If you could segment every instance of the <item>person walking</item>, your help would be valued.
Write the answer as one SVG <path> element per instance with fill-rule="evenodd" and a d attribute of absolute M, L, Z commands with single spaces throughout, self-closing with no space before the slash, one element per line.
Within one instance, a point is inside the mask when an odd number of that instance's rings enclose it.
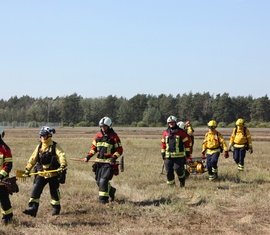
<path fill-rule="evenodd" d="M 9 196 L 9 193 L 3 181 L 9 177 L 9 173 L 11 172 L 13 164 L 11 149 L 9 147 L 3 140 L 5 133 L 3 129 L 1 127 L 0 134 L 0 200 L 2 212 L 2 224 L 6 225 L 10 223 L 12 221 L 13 215 L 13 210 Z"/>
<path fill-rule="evenodd" d="M 51 128 L 47 126 L 43 126 L 40 130 L 39 134 L 40 138 L 40 142 L 37 146 L 29 159 L 27 164 L 25 168 L 24 176 L 29 176 L 33 167 L 35 172 L 41 172 L 35 176 L 35 177 L 30 200 L 29 199 L 28 208 L 22 212 L 35 218 L 38 212 L 40 197 L 45 186 L 49 184 L 51 200 L 50 203 L 53 209 L 51 214 L 54 216 L 60 214 L 61 207 L 60 202 L 60 193 L 59 188 L 61 184 L 65 183 L 66 172 L 67 164 L 65 153 L 58 143 L 52 140 L 52 135 L 55 134 L 55 129 Z"/>
<path fill-rule="evenodd" d="M 217 126 L 217 124 L 215 120 L 210 120 L 207 125 L 208 125 L 209 130 L 208 131 L 205 135 L 204 140 L 202 146 L 202 153 L 204 160 L 206 157 L 206 165 L 208 172 L 209 180 L 211 181 L 217 179 L 218 175 L 218 162 L 220 154 L 224 151 L 224 157 L 227 158 L 229 157 L 228 148 L 224 138 L 223 137 L 221 133 L 216 130 Z"/>
<path fill-rule="evenodd" d="M 123 154 L 123 148 L 119 137 L 112 127 L 112 120 L 108 117 L 104 116 L 99 122 L 100 131 L 96 133 L 91 145 L 90 149 L 87 155 L 84 159 L 85 162 L 87 162 L 97 153 L 97 160 L 92 166 L 95 173 L 95 177 L 97 185 L 99 188 L 99 203 L 105 204 L 109 202 L 109 197 L 113 202 L 115 198 L 116 188 L 111 185 L 110 180 L 112 180 L 113 176 L 118 174 L 118 166 L 115 161 Z"/>
<path fill-rule="evenodd" d="M 246 154 L 246 150 L 247 152 L 248 150 L 251 155 L 253 152 L 252 142 L 251 135 L 249 130 L 245 125 L 245 121 L 243 118 L 239 118 L 236 122 L 235 129 L 234 127 L 230 138 L 229 147 L 229 151 L 233 151 L 233 158 L 238 167 L 239 172 L 244 170 L 244 162 Z"/>
<path fill-rule="evenodd" d="M 191 153 L 193 152 L 194 140 L 194 129 L 190 121 L 188 119 L 185 124 L 185 129 L 187 133 L 190 137 L 191 141 Z"/>
<path fill-rule="evenodd" d="M 167 185 L 175 185 L 175 177 L 174 173 L 176 173 L 180 183 L 180 187 L 185 187 L 185 165 L 186 161 L 191 162 L 192 160 L 190 156 L 190 140 L 188 134 L 182 129 L 177 125 L 177 118 L 171 115 L 167 119 L 167 125 L 168 125 L 167 129 L 162 132 L 161 147 L 161 155 L 164 162 L 165 167 L 167 175 Z"/>

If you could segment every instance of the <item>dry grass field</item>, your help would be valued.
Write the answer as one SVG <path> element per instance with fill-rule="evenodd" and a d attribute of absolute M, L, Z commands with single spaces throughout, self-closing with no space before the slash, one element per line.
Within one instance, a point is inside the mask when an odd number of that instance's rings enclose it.
<path fill-rule="evenodd" d="M 165 175 L 161 175 L 162 163 L 160 152 L 160 141 L 162 128 L 126 128 L 114 127 L 123 142 L 125 161 L 125 171 L 118 176 L 113 178 L 112 183 L 117 189 L 115 202 L 105 205 L 98 204 L 98 191 L 91 168 L 91 163 L 85 163 L 68 160 L 69 165 L 66 185 L 61 185 L 62 205 L 61 216 L 51 216 L 50 196 L 47 185 L 41 197 L 39 213 L 36 218 L 26 216 L 22 212 L 27 206 L 32 186 L 32 178 L 23 181 L 18 181 L 20 192 L 11 196 L 14 212 L 14 220 L 12 224 L 0 227 L 0 235 L 56 235 L 117 234 L 137 235 L 148 234 L 237 234 L 270 234 L 270 171 L 270 160 L 269 156 L 270 148 L 270 134 L 269 129 L 250 129 L 253 137 L 254 153 L 251 155 L 247 152 L 245 171 L 241 173 L 237 172 L 237 167 L 233 161 L 231 153 L 228 159 L 221 157 L 219 161 L 219 181 L 209 182 L 206 174 L 190 176 L 187 180 L 185 189 L 180 189 L 178 183 L 174 188 L 166 185 Z M 13 176 L 17 168 L 23 170 L 28 159 L 38 142 L 38 129 L 23 129 L 15 128 L 6 130 L 5 140 L 12 150 L 14 159 Z M 72 157 L 85 157 L 97 128 L 58 128 L 53 139 L 60 144 L 65 151 L 68 159 Z M 200 156 L 201 146 L 203 135 L 207 130 L 206 128 L 196 128 L 195 149 L 193 156 Z M 231 129 L 218 129 L 226 137 L 227 143 Z"/>

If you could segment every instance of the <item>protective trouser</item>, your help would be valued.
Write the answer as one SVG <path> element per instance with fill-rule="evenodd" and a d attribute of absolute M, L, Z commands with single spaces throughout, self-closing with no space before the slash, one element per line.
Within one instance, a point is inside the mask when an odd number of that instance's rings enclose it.
<path fill-rule="evenodd" d="M 99 163 L 97 164 L 96 173 L 96 182 L 99 188 L 99 201 L 102 203 L 108 203 L 110 195 L 113 201 L 114 198 L 114 194 L 116 190 L 115 188 L 111 187 L 110 183 L 109 182 L 113 177 L 113 170 L 112 166 L 108 163 Z"/>
<path fill-rule="evenodd" d="M 175 184 L 175 177 L 174 172 L 176 173 L 180 182 L 180 186 L 183 187 L 185 186 L 185 157 L 179 157 L 177 158 L 165 158 L 164 161 L 165 167 L 167 174 L 167 183 L 168 185 L 172 185 Z"/>
<path fill-rule="evenodd" d="M 212 154 L 206 154 L 206 156 L 207 160 L 206 165 L 208 172 L 209 176 L 209 180 L 212 180 L 217 178 L 218 174 L 218 161 L 220 154 L 220 152 L 216 152 Z"/>
<path fill-rule="evenodd" d="M 240 148 L 234 148 L 233 153 L 233 157 L 235 162 L 238 166 L 238 170 L 243 170 L 244 168 L 244 161 L 246 154 L 246 148 L 244 147 Z"/>
<path fill-rule="evenodd" d="M 0 185 L 0 200 L 2 211 L 2 216 L 3 214 L 2 221 L 3 219 L 4 223 L 9 221 L 5 221 L 7 220 L 11 220 L 12 216 L 13 216 L 11 203 L 9 198 L 9 194 L 7 190 L 4 185 Z"/>
<path fill-rule="evenodd" d="M 47 183 L 49 184 L 50 193 L 51 197 L 51 204 L 53 207 L 53 214 L 55 210 L 57 207 L 58 213 L 56 214 L 59 214 L 60 210 L 60 201 L 59 182 L 58 177 L 56 176 L 49 178 L 45 178 L 39 175 L 35 177 L 33 188 L 29 202 L 29 207 L 32 208 L 34 207 L 36 211 L 35 210 L 35 214 L 37 213 L 39 202 L 39 200 L 43 190 Z"/>

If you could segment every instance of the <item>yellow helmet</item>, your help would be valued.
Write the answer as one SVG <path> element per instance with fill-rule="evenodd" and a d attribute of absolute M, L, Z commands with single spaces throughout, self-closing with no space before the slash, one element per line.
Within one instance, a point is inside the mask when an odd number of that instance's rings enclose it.
<path fill-rule="evenodd" d="M 244 119 L 240 118 L 236 121 L 236 125 L 239 126 L 243 126 L 245 122 Z"/>
<path fill-rule="evenodd" d="M 215 120 L 210 120 L 207 125 L 209 126 L 207 127 L 217 127 L 217 124 Z"/>

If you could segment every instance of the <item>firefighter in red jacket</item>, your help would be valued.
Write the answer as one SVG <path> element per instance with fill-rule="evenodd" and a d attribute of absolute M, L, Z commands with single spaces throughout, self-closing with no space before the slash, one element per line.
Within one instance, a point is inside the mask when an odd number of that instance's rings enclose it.
<path fill-rule="evenodd" d="M 249 129 L 245 126 L 245 122 L 244 119 L 240 118 L 236 121 L 236 125 L 232 132 L 230 139 L 229 147 L 229 151 L 233 151 L 233 157 L 235 162 L 238 166 L 238 171 L 243 171 L 244 169 L 244 160 L 246 155 L 246 151 L 249 151 L 250 155 L 251 153 L 252 155 L 253 151 L 251 136 Z"/>
<path fill-rule="evenodd" d="M 193 152 L 194 140 L 194 130 L 192 125 L 190 121 L 188 121 L 190 120 L 186 121 L 185 125 L 185 129 L 188 135 L 190 136 L 191 140 L 191 152 Z"/>
<path fill-rule="evenodd" d="M 116 160 L 122 155 L 123 151 L 120 139 L 117 134 L 112 127 L 112 120 L 108 117 L 103 117 L 99 122 L 100 131 L 96 135 L 91 145 L 90 150 L 87 155 L 84 159 L 85 162 L 88 162 L 97 152 L 97 162 L 93 164 L 93 171 L 95 172 L 95 176 L 96 182 L 99 188 L 99 203 L 105 204 L 109 202 L 109 197 L 113 201 L 115 197 L 116 188 L 111 186 L 110 181 L 113 177 L 113 175 L 118 175 L 118 165 L 115 164 Z"/>
<path fill-rule="evenodd" d="M 2 222 L 3 224 L 7 224 L 11 222 L 13 215 L 13 211 L 9 197 L 9 194 L 6 187 L 5 186 L 1 181 L 9 177 L 9 174 L 12 168 L 12 163 L 13 165 L 12 158 L 12 154 L 10 149 L 7 145 L 3 140 L 2 138 L 4 137 L 5 133 L 1 128 L 0 133 L 0 199 L 3 217 L 2 218 Z"/>
<path fill-rule="evenodd" d="M 203 158 L 206 158 L 206 164 L 210 181 L 217 179 L 218 175 L 218 162 L 220 154 L 220 153 L 224 151 L 224 157 L 227 158 L 229 157 L 227 145 L 221 133 L 220 133 L 216 130 L 217 124 L 215 120 L 209 120 L 208 125 L 209 130 L 205 135 L 204 140 L 202 146 L 202 152 Z"/>
<path fill-rule="evenodd" d="M 56 130 L 47 126 L 43 126 L 39 132 L 40 138 L 40 142 L 37 146 L 29 159 L 27 164 L 25 168 L 25 176 L 29 176 L 31 169 L 34 168 L 38 172 L 47 172 L 36 175 L 34 182 L 30 200 L 29 199 L 28 208 L 22 212 L 35 218 L 38 210 L 41 194 L 46 184 L 49 184 L 51 200 L 50 203 L 53 209 L 51 214 L 54 216 L 60 214 L 61 207 L 60 202 L 60 193 L 59 188 L 61 184 L 65 183 L 65 178 L 67 163 L 65 153 L 61 147 L 57 143 L 52 140 L 52 135 Z"/>
<path fill-rule="evenodd" d="M 185 187 L 185 165 L 186 161 L 191 162 L 192 160 L 190 156 L 190 139 L 187 133 L 183 130 L 177 125 L 177 118 L 174 116 L 169 116 L 167 119 L 168 128 L 162 132 L 161 147 L 161 155 L 164 162 L 165 167 L 167 174 L 167 185 L 175 185 L 175 177 L 174 172 L 176 173 L 180 182 L 180 187 Z"/>

